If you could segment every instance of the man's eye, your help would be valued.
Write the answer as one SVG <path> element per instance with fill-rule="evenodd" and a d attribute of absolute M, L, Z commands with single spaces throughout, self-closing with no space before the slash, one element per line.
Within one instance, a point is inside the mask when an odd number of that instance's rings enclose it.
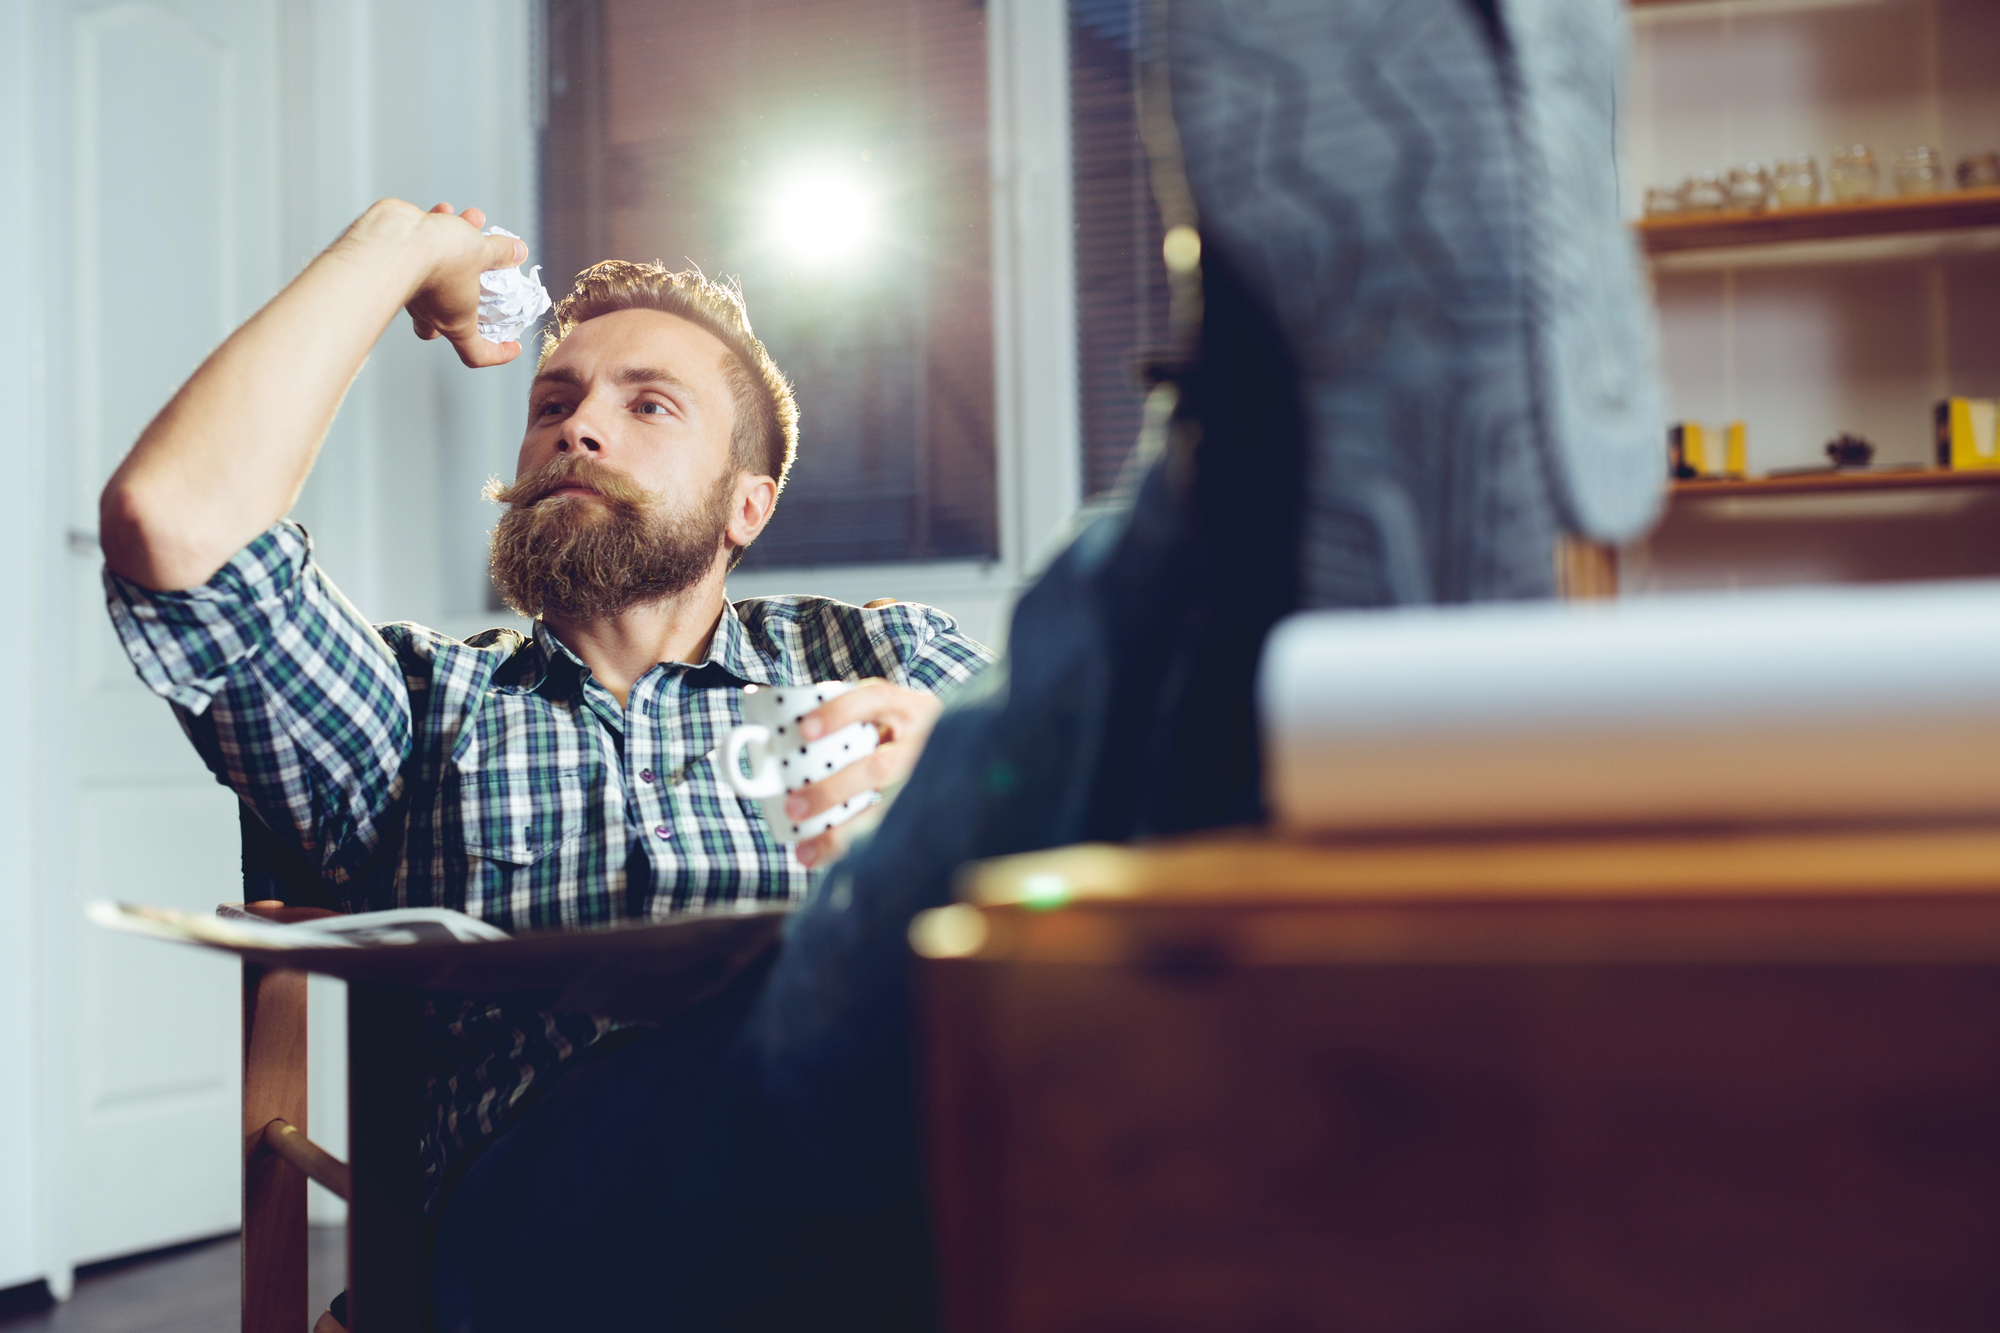
<path fill-rule="evenodd" d="M 567 405 L 560 401 L 550 401 L 543 404 L 538 410 L 538 416 L 551 416 L 559 414 L 567 410 Z"/>
<path fill-rule="evenodd" d="M 665 404 L 660 402 L 648 400 L 639 404 L 637 410 L 643 414 L 671 414 L 671 409 Z"/>

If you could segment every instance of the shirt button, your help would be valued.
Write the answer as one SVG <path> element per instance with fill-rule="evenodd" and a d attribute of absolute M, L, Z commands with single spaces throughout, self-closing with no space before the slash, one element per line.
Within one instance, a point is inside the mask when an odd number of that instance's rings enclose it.
<path fill-rule="evenodd" d="M 642 782 L 649 784 L 655 781 L 656 776 L 653 770 L 648 768 L 642 770 L 639 776 Z"/>
<path fill-rule="evenodd" d="M 668 839 L 672 836 L 670 827 L 664 824 L 655 827 L 654 832 L 660 839 Z"/>

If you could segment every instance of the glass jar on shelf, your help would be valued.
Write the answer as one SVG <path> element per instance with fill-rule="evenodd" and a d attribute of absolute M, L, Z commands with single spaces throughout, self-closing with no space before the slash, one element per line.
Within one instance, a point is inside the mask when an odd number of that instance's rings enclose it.
<path fill-rule="evenodd" d="M 1931 147 L 1920 146 L 1903 150 L 1898 156 L 1895 168 L 1895 182 L 1898 195 L 1905 197 L 1918 197 L 1938 194 L 1946 188 L 1946 176 L 1942 157 L 1938 150 Z"/>
<path fill-rule="evenodd" d="M 1660 217 L 1677 215 L 1683 211 L 1680 189 L 1673 187 L 1653 186 L 1646 189 L 1644 200 L 1644 212 L 1646 217 Z"/>
<path fill-rule="evenodd" d="M 1830 192 L 1835 202 L 1848 203 L 1872 199 L 1879 189 L 1879 172 L 1872 149 L 1865 145 L 1855 145 L 1835 150 L 1831 158 L 1828 174 Z"/>
<path fill-rule="evenodd" d="M 1984 152 L 1970 155 L 1960 161 L 1956 172 L 1958 185 L 1963 190 L 2000 188 L 2000 155 L 1993 152 Z"/>
<path fill-rule="evenodd" d="M 1728 209 L 1740 212 L 1760 212 L 1767 206 L 1770 193 L 1770 178 L 1767 169 L 1761 163 L 1751 163 L 1731 168 L 1728 180 Z"/>
<path fill-rule="evenodd" d="M 1801 154 L 1780 159 L 1775 163 L 1772 181 L 1772 195 L 1776 208 L 1795 209 L 1814 206 L 1818 202 L 1820 181 L 1816 159 L 1808 154 Z"/>
<path fill-rule="evenodd" d="M 1689 213 L 1707 213 L 1720 211 L 1726 207 L 1728 200 L 1727 184 L 1715 170 L 1705 170 L 1688 177 L 1681 190 L 1682 211 Z"/>

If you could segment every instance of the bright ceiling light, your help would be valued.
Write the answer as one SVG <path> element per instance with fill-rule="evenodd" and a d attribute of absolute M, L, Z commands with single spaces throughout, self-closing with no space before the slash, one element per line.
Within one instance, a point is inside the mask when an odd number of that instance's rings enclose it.
<path fill-rule="evenodd" d="M 772 219 L 777 240 L 797 261 L 824 265 L 850 256 L 866 241 L 872 230 L 872 209 L 866 192 L 854 178 L 832 172 L 814 172 L 797 176 L 781 184 L 773 196 Z"/>

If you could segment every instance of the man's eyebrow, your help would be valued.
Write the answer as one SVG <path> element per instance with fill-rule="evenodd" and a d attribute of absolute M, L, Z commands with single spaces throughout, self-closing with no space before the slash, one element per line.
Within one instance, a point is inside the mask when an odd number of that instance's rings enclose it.
<path fill-rule="evenodd" d="M 531 385 L 531 392 L 546 383 L 558 383 L 577 388 L 583 387 L 581 377 L 574 371 L 562 366 L 541 371 L 535 377 Z"/>
<path fill-rule="evenodd" d="M 616 381 L 626 386 L 649 385 L 664 386 L 693 398 L 699 397 L 692 386 L 679 376 L 665 369 L 649 367 L 625 367 L 615 374 Z M 582 377 L 575 371 L 566 367 L 557 367 L 545 370 L 536 375 L 531 385 L 531 394 L 545 384 L 556 383 L 578 389 L 587 388 Z"/>
<path fill-rule="evenodd" d="M 646 367 L 628 367 L 620 370 L 616 377 L 620 383 L 629 386 L 648 384 L 662 385 L 691 396 L 696 396 L 692 386 L 679 376 L 665 369 Z"/>

